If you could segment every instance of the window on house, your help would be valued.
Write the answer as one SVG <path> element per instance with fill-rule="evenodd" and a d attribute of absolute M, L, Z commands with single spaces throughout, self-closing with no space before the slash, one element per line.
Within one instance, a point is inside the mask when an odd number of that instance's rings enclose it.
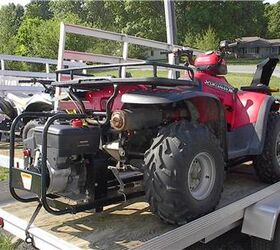
<path fill-rule="evenodd" d="M 154 56 L 154 52 L 155 51 L 151 50 L 151 56 Z"/>
<path fill-rule="evenodd" d="M 240 48 L 238 49 L 240 50 L 238 50 L 240 54 L 244 55 L 246 52 L 244 47 Z"/>
<path fill-rule="evenodd" d="M 272 55 L 273 54 L 277 54 L 278 50 L 278 48 L 276 47 L 272 47 L 271 50 Z"/>
<path fill-rule="evenodd" d="M 253 47 L 251 48 L 247 48 L 247 53 L 250 54 L 258 54 L 259 52 L 259 47 Z"/>

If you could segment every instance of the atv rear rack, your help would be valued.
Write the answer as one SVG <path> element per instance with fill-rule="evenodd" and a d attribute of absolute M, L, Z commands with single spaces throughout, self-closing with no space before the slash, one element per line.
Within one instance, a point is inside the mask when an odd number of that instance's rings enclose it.
<path fill-rule="evenodd" d="M 101 70 L 105 70 L 109 69 L 118 68 L 119 76 L 120 78 L 123 67 L 135 67 L 152 66 L 153 68 L 153 76 L 157 78 L 157 73 L 158 67 L 161 67 L 167 69 L 173 69 L 178 71 L 181 70 L 186 70 L 190 72 L 192 75 L 194 71 L 192 68 L 186 66 L 176 65 L 165 63 L 146 61 L 142 61 L 144 62 L 130 63 L 109 64 L 107 65 L 96 65 L 70 68 L 58 70 L 56 71 L 57 77 L 57 81 L 58 79 L 58 75 L 61 74 L 70 74 L 72 80 L 74 76 L 75 71 L 88 70 L 96 70 L 94 71 Z"/>
<path fill-rule="evenodd" d="M 88 89 L 101 86 L 108 85 L 116 84 L 120 85 L 125 84 L 133 84 L 137 83 L 143 85 L 164 86 L 168 87 L 177 86 L 198 86 L 198 84 L 193 81 L 194 77 L 194 72 L 192 68 L 185 66 L 175 65 L 163 63 L 144 61 L 146 62 L 132 63 L 111 64 L 107 65 L 98 65 L 64 69 L 56 71 L 56 81 L 52 85 L 56 87 L 71 87 L 77 89 Z M 123 78 L 121 73 L 123 68 L 138 68 L 146 66 L 151 66 L 153 70 L 152 77 L 140 78 L 133 78 L 129 77 Z M 166 69 L 172 69 L 176 71 L 180 71 L 184 70 L 188 72 L 190 79 L 173 79 L 162 77 L 158 77 L 158 68 L 160 67 Z M 117 69 L 118 69 L 118 78 L 105 76 L 97 77 L 93 75 L 85 74 L 84 75 L 80 73 L 83 70 L 90 70 L 95 71 Z M 64 81 L 59 81 L 59 74 L 70 74 L 70 80 Z M 85 77 L 83 78 L 78 78 L 74 79 L 77 75 Z"/>

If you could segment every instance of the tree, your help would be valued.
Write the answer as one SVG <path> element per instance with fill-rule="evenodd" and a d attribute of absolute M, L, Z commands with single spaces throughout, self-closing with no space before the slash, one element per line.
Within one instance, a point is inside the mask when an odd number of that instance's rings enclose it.
<path fill-rule="evenodd" d="M 115 29 L 115 25 L 114 18 L 112 10 L 106 1 L 85 0 L 83 5 L 82 12 L 80 16 L 80 17 L 83 21 L 92 27 L 93 27 L 106 30 L 116 31 Z"/>
<path fill-rule="evenodd" d="M 49 1 L 43 0 L 44 1 L 38 0 L 32 0 L 31 3 L 27 4 L 26 7 L 25 15 L 23 16 L 30 18 L 37 18 L 46 20 L 51 18 L 53 15 L 49 7 Z"/>
<path fill-rule="evenodd" d="M 59 18 L 63 18 L 69 14 L 73 14 L 78 16 L 80 18 L 81 18 L 80 16 L 83 12 L 82 11 L 83 4 L 83 0 L 75 0 L 71 1 L 67 0 L 62 0 L 56 1 L 54 0 L 49 2 L 49 6 L 50 10 L 54 15 L 55 17 Z"/>
<path fill-rule="evenodd" d="M 25 18 L 23 22 L 18 31 L 17 38 L 17 54 L 22 55 L 34 56 L 50 58 L 57 58 L 59 41 L 60 23 L 62 21 L 75 24 L 83 24 L 77 15 L 68 13 L 62 19 L 55 17 L 51 19 L 47 20 L 43 20 L 38 18 Z M 66 48 L 72 50 L 80 51 L 84 51 L 88 50 L 90 42 L 89 40 L 82 36 L 71 34 L 66 37 Z"/>
<path fill-rule="evenodd" d="M 2 6 L 0 10 L 0 28 L 1 26 L 0 33 L 0 53 L 13 54 L 15 46 L 16 46 L 16 41 L 15 36 L 19 27 L 21 24 L 24 11 L 23 7 L 20 5 L 10 4 L 8 5 Z"/>
<path fill-rule="evenodd" d="M 264 16 L 265 5 L 260 1 L 178 1 L 176 4 L 176 11 L 178 30 L 178 34 L 179 42 L 183 42 L 187 34 L 195 37 L 210 26 L 216 31 L 217 35 L 220 40 L 227 39 L 234 39 L 243 36 L 263 36 L 266 34 L 267 24 L 266 18 Z"/>
<path fill-rule="evenodd" d="M 106 1 L 105 7 L 110 9 L 113 21 L 114 27 L 113 26 L 114 31 L 121 32 L 131 35 L 166 42 L 166 32 L 164 10 L 164 5 L 163 1 L 129 1 Z M 146 48 L 141 46 L 131 45 L 129 51 L 129 57 L 134 57 L 139 58 L 143 57 Z"/>
<path fill-rule="evenodd" d="M 277 4 L 271 5 L 267 5 L 266 9 L 266 13 L 265 13 L 268 20 L 268 36 L 272 38 L 280 38 L 280 2 L 275 3 Z"/>
<path fill-rule="evenodd" d="M 36 41 L 38 41 L 38 38 L 40 34 L 38 32 L 38 27 L 40 26 L 43 21 L 40 19 L 36 17 L 37 18 L 25 18 L 20 27 L 17 33 L 17 46 L 16 53 L 23 56 L 35 56 L 36 53 L 34 51 L 36 47 Z"/>
<path fill-rule="evenodd" d="M 209 26 L 207 30 L 200 34 L 198 34 L 191 42 L 186 36 L 186 44 L 195 47 L 199 49 L 206 50 L 213 50 L 217 49 L 219 43 L 219 39 L 216 32 L 213 28 Z"/>

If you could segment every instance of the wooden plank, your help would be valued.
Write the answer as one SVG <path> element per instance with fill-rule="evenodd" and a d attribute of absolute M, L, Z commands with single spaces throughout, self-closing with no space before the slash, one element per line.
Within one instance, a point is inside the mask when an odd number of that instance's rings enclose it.
<path fill-rule="evenodd" d="M 83 249 L 97 248 L 100 249 L 129 249 L 139 246 L 145 242 L 170 231 L 177 226 L 166 225 L 156 216 L 151 213 L 148 205 L 143 198 L 132 200 L 126 203 L 108 206 L 104 212 L 96 214 L 92 211 L 85 212 L 74 215 L 53 216 L 43 211 L 40 212 L 39 217 L 35 220 L 35 225 L 48 232 Z M 218 208 L 223 207 L 231 203 L 247 196 L 266 187 L 266 185 L 258 181 L 254 175 L 250 166 L 245 165 L 228 175 L 221 201 Z M 36 204 L 26 204 L 14 203 L 3 208 L 4 210 L 17 216 L 23 219 L 28 220 L 34 211 Z"/>

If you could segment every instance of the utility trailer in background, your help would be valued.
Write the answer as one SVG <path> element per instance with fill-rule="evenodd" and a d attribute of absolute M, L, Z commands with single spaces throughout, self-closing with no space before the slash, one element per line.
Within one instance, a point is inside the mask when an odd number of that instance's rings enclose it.
<path fill-rule="evenodd" d="M 102 213 L 95 213 L 91 210 L 74 215 L 70 214 L 59 216 L 50 215 L 44 211 L 40 212 L 33 225 L 26 231 L 28 223 L 37 205 L 35 202 L 26 204 L 15 202 L 0 208 L 0 216 L 3 220 L 3 228 L 16 236 L 25 240 L 27 235 L 32 238 L 32 244 L 40 249 L 129 249 L 133 248 L 140 249 L 183 249 L 197 242 L 207 243 L 235 227 L 242 225 L 242 232 L 255 237 L 259 237 L 265 240 L 273 240 L 280 207 L 280 182 L 272 185 L 263 184 L 257 180 L 250 165 L 245 164 L 232 170 L 225 182 L 224 190 L 220 204 L 216 210 L 191 222 L 179 227 L 164 224 L 160 219 L 149 212 L 148 204 L 140 198 L 135 199 L 125 203 L 107 206 Z"/>

